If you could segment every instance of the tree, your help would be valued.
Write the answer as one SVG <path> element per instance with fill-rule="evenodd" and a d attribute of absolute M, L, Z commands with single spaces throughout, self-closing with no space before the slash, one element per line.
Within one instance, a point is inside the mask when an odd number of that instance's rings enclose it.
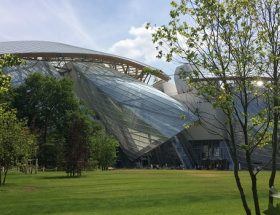
<path fill-rule="evenodd" d="M 55 77 L 45 76 L 39 73 L 35 73 L 28 76 L 24 83 L 18 87 L 14 89 L 13 107 L 18 110 L 18 118 L 26 119 L 29 127 L 32 131 L 38 134 L 39 142 L 39 151 L 38 153 L 40 165 L 48 165 L 57 166 L 56 159 L 60 152 L 58 151 L 60 147 L 58 145 L 62 146 L 64 142 L 60 142 L 61 138 L 56 134 L 63 134 L 64 127 L 67 116 L 68 113 L 77 110 L 79 106 L 79 102 L 74 93 L 73 88 L 73 84 L 70 80 L 62 78 L 63 79 L 56 79 Z M 57 141 L 53 141 L 55 137 L 58 137 Z"/>
<path fill-rule="evenodd" d="M 66 172 L 71 176 L 80 175 L 83 168 L 84 169 L 89 161 L 91 154 L 90 148 L 91 140 L 92 136 L 101 128 L 89 118 L 89 116 L 81 112 L 75 111 L 77 112 L 70 113 L 66 122 L 65 129 L 65 141 L 64 145 Z"/>
<path fill-rule="evenodd" d="M 271 175 L 269 181 L 269 188 L 274 187 L 274 185 L 276 174 L 277 153 L 279 146 L 279 111 L 280 103 L 279 99 L 280 93 L 280 83 L 279 81 L 280 75 L 278 71 L 279 69 L 280 57 L 280 6 L 279 8 L 280 0 L 260 0 L 255 4 L 257 13 L 255 19 L 257 23 L 259 46 L 262 52 L 261 59 L 263 63 L 263 69 L 268 77 L 271 79 L 270 83 L 267 83 L 266 86 L 270 100 L 273 112 L 272 123 L 272 128 L 273 132 L 272 137 L 272 168 Z M 271 191 L 269 193 L 269 206 L 273 206 L 273 199 Z"/>
<path fill-rule="evenodd" d="M 57 79 L 53 77 L 44 76 L 38 73 L 35 73 L 28 76 L 24 83 L 13 90 L 14 98 L 12 104 L 14 108 L 18 108 L 18 116 L 23 119 L 26 119 L 30 129 L 38 134 L 39 142 L 39 154 L 38 154 L 40 165 L 58 167 L 65 167 L 67 173 L 72 176 L 80 174 L 82 169 L 86 167 L 91 157 L 91 142 L 92 138 L 102 127 L 92 120 L 91 114 L 79 101 L 75 96 L 72 81 L 65 79 Z"/>
<path fill-rule="evenodd" d="M 34 135 L 30 134 L 30 133 L 27 127 L 25 127 L 24 123 L 20 122 L 16 117 L 16 112 L 13 110 L 6 110 L 2 107 L 0 107 L 0 186 L 5 184 L 6 180 L 7 173 L 10 167 L 20 162 L 23 162 L 32 155 L 32 149 L 35 148 L 35 140 Z M 5 173 L 2 178 L 2 172 Z"/>
<path fill-rule="evenodd" d="M 7 54 L 8 55 L 1 55 L 0 58 L 0 102 L 4 102 L 2 100 L 2 96 L 6 94 L 10 89 L 10 81 L 11 77 L 3 73 L 3 71 L 2 71 L 4 67 L 15 66 L 22 64 L 23 62 L 21 59 L 16 56 Z"/>
<path fill-rule="evenodd" d="M 102 170 L 108 170 L 108 166 L 109 167 L 115 164 L 117 156 L 116 154 L 116 150 L 118 146 L 118 141 L 114 138 L 106 133 L 105 132 L 104 130 L 99 131 L 93 138 L 92 136 L 92 145 L 91 147 L 93 152 L 92 153 L 93 159 L 97 159 L 99 166 Z"/>
<path fill-rule="evenodd" d="M 23 122 L 19 121 L 16 116 L 16 111 L 8 107 L 6 98 L 10 91 L 11 87 L 10 81 L 11 77 L 7 75 L 5 75 L 2 71 L 3 68 L 9 66 L 9 67 L 14 66 L 20 65 L 23 61 L 19 58 L 15 56 L 11 55 L 1 55 L 0 58 L 0 186 L 5 184 L 8 171 L 11 166 L 16 164 L 17 162 L 21 162 L 25 159 L 32 155 L 33 150 L 35 147 L 35 139 Z M 1 174 L 4 173 L 4 175 Z"/>
<path fill-rule="evenodd" d="M 224 113 L 225 121 L 223 122 L 217 121 L 220 126 L 210 131 L 219 134 L 225 132 L 229 137 L 227 142 L 233 159 L 234 167 L 234 176 L 246 214 L 252 213 L 246 198 L 243 188 L 241 180 L 239 176 L 237 150 L 241 149 L 244 151 L 249 174 L 251 179 L 252 194 L 254 202 L 255 213 L 260 215 L 260 211 L 257 188 L 257 175 L 260 171 L 255 171 L 252 161 L 252 155 L 257 148 L 269 143 L 271 141 L 270 126 L 270 121 L 273 116 L 271 112 L 269 94 L 265 88 L 257 88 L 255 83 L 259 80 L 267 80 L 263 67 L 263 49 L 262 42 L 257 38 L 260 36 L 258 30 L 259 24 L 256 19 L 258 13 L 256 9 L 257 1 L 240 0 L 230 1 L 208 0 L 183 0 L 178 3 L 174 1 L 170 2 L 173 8 L 170 12 L 171 21 L 166 25 L 156 28 L 153 38 L 153 42 L 157 44 L 158 53 L 158 57 L 164 57 L 167 61 L 178 60 L 189 63 L 193 67 L 193 72 L 185 75 L 187 75 L 188 84 L 192 86 L 201 97 L 212 104 L 214 108 L 220 109 Z M 249 108 L 259 100 L 266 105 L 261 109 L 254 113 Z M 237 137 L 242 136 L 242 144 L 238 144 Z M 276 102 L 273 108 L 278 107 Z M 200 119 L 204 116 L 199 114 Z"/>

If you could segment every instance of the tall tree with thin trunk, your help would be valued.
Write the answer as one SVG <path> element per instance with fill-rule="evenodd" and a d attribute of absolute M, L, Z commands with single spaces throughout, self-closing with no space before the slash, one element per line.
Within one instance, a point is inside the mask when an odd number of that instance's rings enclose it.
<path fill-rule="evenodd" d="M 278 142 L 279 140 L 279 124 L 280 92 L 280 75 L 279 71 L 280 55 L 280 0 L 258 0 L 256 6 L 255 4 L 257 13 L 255 18 L 257 25 L 259 43 L 259 47 L 262 52 L 262 56 L 261 60 L 263 63 L 262 69 L 271 80 L 271 81 L 267 86 L 267 91 L 270 96 L 270 102 L 273 110 L 272 125 L 273 134 L 272 137 L 272 150 L 271 169 L 272 169 L 268 185 L 269 188 L 273 187 L 275 182 L 276 172 L 277 154 L 279 146 Z M 269 193 L 269 206 L 273 206 L 273 199 L 271 191 Z"/>
<path fill-rule="evenodd" d="M 21 64 L 22 60 L 16 56 L 10 55 L 1 55 L 0 58 L 0 186 L 6 184 L 6 178 L 9 168 L 17 162 L 24 161 L 25 158 L 28 158 L 33 147 L 35 148 L 35 139 L 34 137 L 25 126 L 23 122 L 19 121 L 16 116 L 16 111 L 9 108 L 6 99 L 5 99 L 9 93 L 11 89 L 10 76 L 8 76 L 2 72 L 2 69 L 7 66 L 16 66 Z"/>
<path fill-rule="evenodd" d="M 267 79 L 263 70 L 263 64 L 261 60 L 263 56 L 263 48 L 259 43 L 256 5 L 257 1 L 239 0 L 231 0 L 227 1 L 217 0 L 183 0 L 171 2 L 172 9 L 170 13 L 171 19 L 169 24 L 154 28 L 153 41 L 157 46 L 159 58 L 165 57 L 167 61 L 175 60 L 190 64 L 193 69 L 191 73 L 185 74 L 188 84 L 200 95 L 214 107 L 222 111 L 225 117 L 224 123 L 219 121 L 219 133 L 226 133 L 228 146 L 230 150 L 234 165 L 234 176 L 246 214 L 253 214 L 247 200 L 239 174 L 238 164 L 239 160 L 239 150 L 243 151 L 251 181 L 251 192 L 254 204 L 254 210 L 257 215 L 261 213 L 259 202 L 257 184 L 257 176 L 260 170 L 269 164 L 269 161 L 256 170 L 252 160 L 252 156 L 256 149 L 270 143 L 271 134 L 270 129 L 271 112 L 269 100 L 266 93 L 266 87 L 256 87 L 258 81 L 266 81 Z M 253 106 L 258 107 L 257 111 L 253 111 Z M 147 27 L 151 27 L 148 23 Z"/>
<path fill-rule="evenodd" d="M 13 110 L 7 110 L 1 107 L 0 108 L 0 186 L 5 184 L 7 175 L 9 168 L 21 162 L 25 162 L 26 159 L 30 158 L 32 150 L 35 146 L 36 141 L 34 135 L 30 134 L 30 133 L 27 127 L 25 127 L 24 123 L 20 122 L 16 117 L 16 112 Z M 3 171 L 3 176 L 2 174 Z"/>

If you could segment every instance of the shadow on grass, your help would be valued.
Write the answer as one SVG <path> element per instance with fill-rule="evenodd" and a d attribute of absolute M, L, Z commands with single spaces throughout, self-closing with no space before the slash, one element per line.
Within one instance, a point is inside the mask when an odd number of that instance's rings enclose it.
<path fill-rule="evenodd" d="M 0 186 L 0 194 L 2 192 L 6 192 L 10 191 L 10 190 L 18 187 L 18 184 L 14 183 L 7 182 L 5 185 Z"/>
<path fill-rule="evenodd" d="M 79 179 L 87 177 L 85 175 L 79 176 L 70 176 L 64 175 L 66 176 L 43 176 L 39 178 L 43 179 L 52 180 L 52 179 L 56 180 L 63 179 Z"/>
<path fill-rule="evenodd" d="M 6 182 L 5 185 L 0 186 L 0 189 L 2 189 L 10 187 L 14 187 L 18 185 L 19 184 L 15 183 Z"/>
<path fill-rule="evenodd" d="M 265 209 L 264 214 L 269 215 L 279 215 L 280 213 L 280 204 L 275 205 L 277 206 L 270 206 L 266 211 Z"/>

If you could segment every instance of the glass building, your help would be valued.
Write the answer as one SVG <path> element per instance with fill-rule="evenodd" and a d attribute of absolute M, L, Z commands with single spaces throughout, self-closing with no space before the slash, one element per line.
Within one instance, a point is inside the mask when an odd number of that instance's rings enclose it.
<path fill-rule="evenodd" d="M 0 42 L 0 54 L 15 54 L 26 60 L 26 64 L 16 67 L 5 68 L 4 71 L 12 76 L 12 81 L 14 85 L 22 83 L 28 74 L 38 72 L 57 77 L 65 76 L 69 77 L 74 81 L 76 94 L 81 99 L 91 108 L 95 111 L 107 129 L 111 133 L 119 140 L 121 148 L 125 155 L 132 161 L 148 154 L 153 150 L 167 142 L 171 142 L 175 153 L 183 166 L 189 168 L 193 167 L 189 157 L 182 149 L 183 143 L 175 136 L 184 130 L 184 126 L 194 122 L 196 118 L 185 106 L 173 98 L 149 85 L 149 82 L 153 79 L 152 75 L 143 72 L 144 67 L 148 67 L 154 69 L 147 65 L 122 57 L 63 44 L 59 43 L 35 41 L 19 41 L 15 42 Z M 169 77 L 161 71 L 157 71 L 156 76 L 157 80 L 163 80 L 167 81 Z"/>

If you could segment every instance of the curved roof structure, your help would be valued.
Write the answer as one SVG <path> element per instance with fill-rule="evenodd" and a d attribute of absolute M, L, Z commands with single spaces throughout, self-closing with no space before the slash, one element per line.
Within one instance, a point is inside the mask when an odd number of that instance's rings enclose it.
<path fill-rule="evenodd" d="M 67 62 L 71 61 L 90 62 L 102 63 L 107 65 L 107 67 L 112 68 L 118 71 L 129 75 L 141 81 L 145 82 L 149 80 L 151 75 L 142 73 L 144 67 L 147 67 L 156 70 L 156 69 L 140 62 L 126 58 L 115 55 L 74 46 L 61 43 L 45 41 L 10 41 L 8 42 L 0 42 L 0 55 L 5 54 L 14 54 L 19 56 L 25 59 L 32 60 L 41 60 L 61 62 L 62 61 Z M 170 79 L 165 73 L 159 70 L 160 71 L 156 76 L 166 81 Z"/>

